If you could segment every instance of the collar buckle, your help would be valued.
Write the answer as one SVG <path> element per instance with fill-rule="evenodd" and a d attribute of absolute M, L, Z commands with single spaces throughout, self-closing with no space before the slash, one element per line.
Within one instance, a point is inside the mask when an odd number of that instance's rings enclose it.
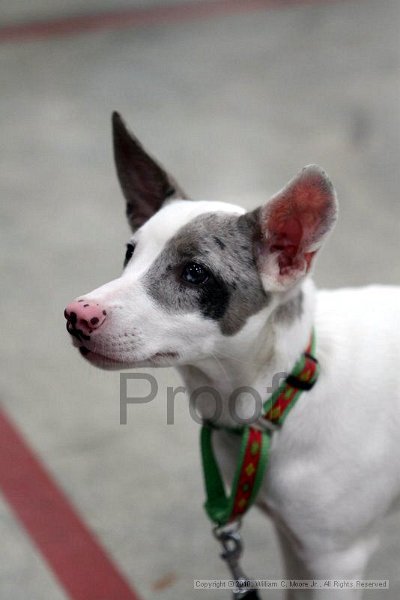
<path fill-rule="evenodd" d="M 281 424 L 275 423 L 274 423 L 262 415 L 258 420 L 250 425 L 250 427 L 254 427 L 253 428 L 263 432 L 273 432 L 281 429 Z"/>

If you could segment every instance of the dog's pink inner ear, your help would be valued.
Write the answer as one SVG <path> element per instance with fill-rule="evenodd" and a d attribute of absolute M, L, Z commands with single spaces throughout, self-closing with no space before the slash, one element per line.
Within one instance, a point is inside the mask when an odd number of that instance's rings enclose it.
<path fill-rule="evenodd" d="M 261 211 L 261 231 L 262 235 L 260 257 L 264 257 L 269 264 L 265 267 L 271 267 L 271 257 L 274 258 L 275 276 L 289 276 L 296 273 L 299 275 L 308 272 L 311 266 L 313 257 L 321 245 L 325 236 L 333 226 L 337 214 L 335 193 L 331 183 L 325 173 L 315 165 L 305 168 L 280 192 L 269 201 Z"/>

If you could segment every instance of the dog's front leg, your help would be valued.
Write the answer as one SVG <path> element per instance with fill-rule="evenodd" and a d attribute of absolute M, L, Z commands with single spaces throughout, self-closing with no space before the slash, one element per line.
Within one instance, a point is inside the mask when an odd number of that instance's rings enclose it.
<path fill-rule="evenodd" d="M 287 582 L 298 580 L 301 586 L 301 580 L 321 580 L 326 587 L 309 591 L 300 588 L 288 590 L 284 600 L 326 600 L 326 592 L 329 591 L 329 600 L 360 600 L 363 594 L 362 590 L 354 589 L 357 581 L 363 579 L 366 566 L 379 541 L 373 536 L 358 540 L 346 548 L 334 551 L 316 551 L 305 548 L 299 549 L 291 537 L 284 532 L 280 526 L 277 530 L 285 566 Z"/>

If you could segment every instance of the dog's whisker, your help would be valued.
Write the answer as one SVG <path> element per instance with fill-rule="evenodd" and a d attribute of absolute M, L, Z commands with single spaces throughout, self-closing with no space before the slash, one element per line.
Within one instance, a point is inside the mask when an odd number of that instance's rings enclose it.
<path fill-rule="evenodd" d="M 221 360 L 220 360 L 212 351 L 211 354 L 217 363 L 220 367 L 225 377 L 227 383 L 228 382 L 229 384 L 230 378 L 230 377 L 228 373 Z"/>
<path fill-rule="evenodd" d="M 221 358 L 226 358 L 230 360 L 233 360 L 241 364 L 246 365 L 251 365 L 253 361 L 248 360 L 244 360 L 232 355 L 227 353 L 223 353 L 219 351 L 215 353 L 214 352 L 214 356 L 218 356 Z"/>

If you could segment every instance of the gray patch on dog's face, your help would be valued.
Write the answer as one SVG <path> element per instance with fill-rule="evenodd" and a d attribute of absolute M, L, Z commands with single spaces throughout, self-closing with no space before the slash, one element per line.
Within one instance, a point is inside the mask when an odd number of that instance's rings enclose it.
<path fill-rule="evenodd" d="M 301 317 L 303 313 L 303 292 L 299 290 L 299 293 L 293 298 L 289 300 L 285 303 L 278 306 L 273 315 L 274 320 L 278 323 L 284 323 L 290 325 L 295 320 Z"/>
<path fill-rule="evenodd" d="M 216 212 L 198 216 L 179 230 L 157 258 L 145 276 L 144 284 L 148 292 L 158 304 L 171 313 L 199 311 L 205 317 L 218 321 L 223 335 L 233 335 L 241 329 L 251 315 L 255 314 L 268 304 L 270 298 L 264 290 L 257 269 L 253 252 L 253 241 L 254 231 L 253 220 L 248 214 L 239 216 Z M 207 268 L 211 275 L 206 283 L 196 286 L 184 282 L 181 277 L 185 266 L 189 262 L 196 262 Z"/>

